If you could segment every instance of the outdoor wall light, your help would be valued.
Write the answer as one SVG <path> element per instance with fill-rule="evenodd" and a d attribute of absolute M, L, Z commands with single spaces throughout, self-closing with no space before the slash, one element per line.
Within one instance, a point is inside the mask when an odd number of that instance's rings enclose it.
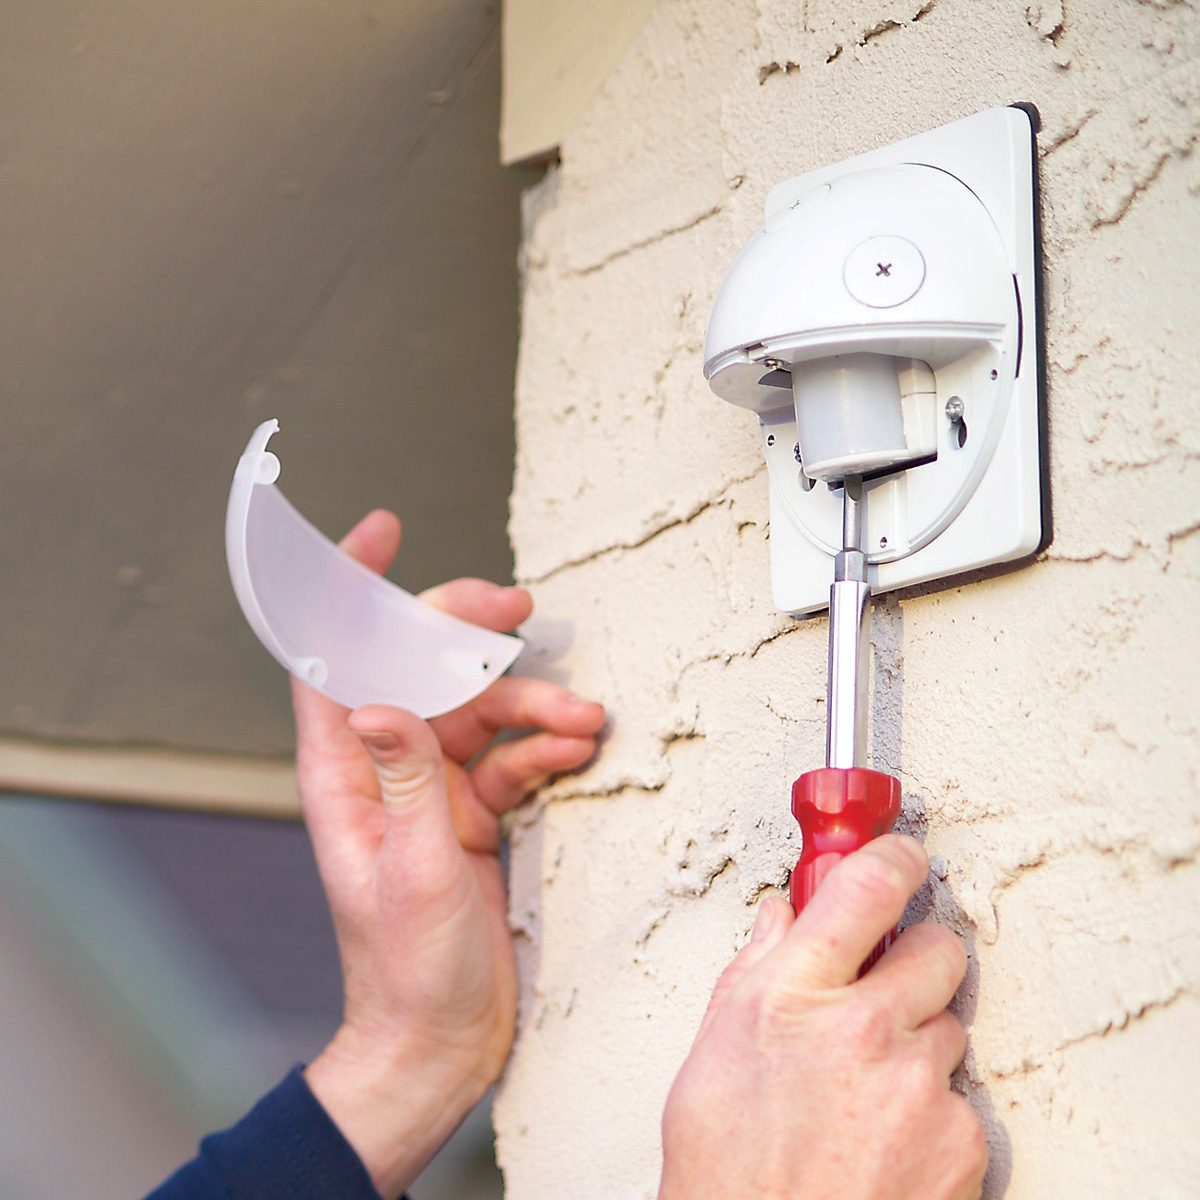
<path fill-rule="evenodd" d="M 885 591 L 1031 555 L 1047 540 L 1042 493 L 1033 116 L 1026 108 L 997 108 L 780 184 L 767 197 L 765 222 L 732 266 L 712 309 L 705 345 L 705 373 L 715 394 L 758 414 L 769 473 L 772 577 L 776 605 L 798 615 L 825 607 L 830 561 L 842 546 L 841 480 L 862 477 L 871 493 L 863 542 L 875 591 Z"/>
<path fill-rule="evenodd" d="M 826 767 L 804 773 L 792 787 L 792 809 L 803 830 L 803 852 L 791 879 L 791 899 L 798 912 L 837 860 L 890 829 L 900 809 L 900 781 L 866 766 L 870 594 L 1027 557 L 1047 543 L 1050 528 L 1044 503 L 1036 228 L 1034 110 L 1000 107 L 780 184 L 767 195 L 765 223 L 735 261 L 715 301 L 706 337 L 704 372 L 717 396 L 758 414 L 769 475 L 772 579 L 775 604 L 794 615 L 830 609 Z"/>

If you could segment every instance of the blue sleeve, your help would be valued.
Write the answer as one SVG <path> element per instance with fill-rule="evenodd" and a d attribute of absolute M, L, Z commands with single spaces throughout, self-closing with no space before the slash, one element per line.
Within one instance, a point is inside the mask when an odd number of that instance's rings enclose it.
<path fill-rule="evenodd" d="M 332 1200 L 381 1200 L 357 1154 L 311 1092 L 298 1066 L 241 1120 L 228 1129 L 208 1136 L 201 1141 L 198 1155 L 153 1192 L 145 1200 Z"/>

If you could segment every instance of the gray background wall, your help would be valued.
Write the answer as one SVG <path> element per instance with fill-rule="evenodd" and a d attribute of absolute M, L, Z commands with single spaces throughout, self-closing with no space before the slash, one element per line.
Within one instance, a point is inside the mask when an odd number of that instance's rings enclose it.
<path fill-rule="evenodd" d="M 371 505 L 397 508 L 408 526 L 398 578 L 414 589 L 460 572 L 507 578 L 511 564 L 504 530 L 512 459 L 511 403 L 516 331 L 517 201 L 528 174 L 498 166 L 498 4 L 469 0 L 400 3 L 251 0 L 247 3 L 21 0 L 0 8 L 0 483 L 4 499 L 0 552 L 7 584 L 0 591 L 0 733 L 282 755 L 291 745 L 282 674 L 257 646 L 231 599 L 222 554 L 222 515 L 229 477 L 252 427 L 270 415 L 281 419 L 282 488 L 309 518 L 336 537 Z"/>

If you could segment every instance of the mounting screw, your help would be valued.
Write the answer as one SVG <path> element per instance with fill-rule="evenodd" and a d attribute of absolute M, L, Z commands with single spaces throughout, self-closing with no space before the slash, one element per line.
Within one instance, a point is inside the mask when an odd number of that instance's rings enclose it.
<path fill-rule="evenodd" d="M 766 442 L 768 446 L 773 446 L 775 443 L 775 434 L 771 434 L 767 436 Z"/>
<path fill-rule="evenodd" d="M 993 368 L 990 372 L 990 376 L 991 380 L 996 380 L 998 377 L 998 371 Z"/>
<path fill-rule="evenodd" d="M 955 395 L 950 397 L 946 403 L 944 411 L 951 424 L 959 424 L 963 419 L 965 411 L 965 406 L 963 401 L 959 396 Z"/>
<path fill-rule="evenodd" d="M 886 536 L 884 536 L 879 539 L 879 545 L 881 549 L 886 548 L 888 544 L 888 540 Z"/>
<path fill-rule="evenodd" d="M 796 442 L 793 449 L 794 458 L 797 463 L 802 465 L 802 457 L 799 442 Z"/>

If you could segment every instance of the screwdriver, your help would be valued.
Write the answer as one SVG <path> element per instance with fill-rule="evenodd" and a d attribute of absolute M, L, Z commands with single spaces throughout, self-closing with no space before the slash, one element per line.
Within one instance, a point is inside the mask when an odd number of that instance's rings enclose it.
<path fill-rule="evenodd" d="M 900 809 L 900 782 L 894 776 L 867 768 L 867 684 L 870 648 L 870 592 L 866 554 L 863 549 L 867 494 L 861 477 L 848 476 L 844 481 L 842 549 L 834 558 L 834 578 L 830 588 L 827 708 L 826 767 L 801 774 L 792 787 L 792 810 L 803 835 L 802 853 L 790 880 L 790 900 L 798 915 L 829 871 L 843 858 L 875 838 L 890 831 Z M 890 933 L 881 941 L 861 969 L 866 971 L 890 944 L 894 935 Z"/>

